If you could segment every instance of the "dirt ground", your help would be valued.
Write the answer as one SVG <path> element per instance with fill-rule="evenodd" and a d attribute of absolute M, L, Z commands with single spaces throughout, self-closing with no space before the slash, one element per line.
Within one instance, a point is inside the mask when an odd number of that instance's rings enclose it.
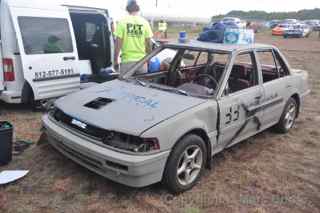
<path fill-rule="evenodd" d="M 213 158 L 213 170 L 208 170 L 198 185 L 191 190 L 178 196 L 172 196 L 159 184 L 141 189 L 133 189 L 114 183 L 96 175 L 68 160 L 48 145 L 34 146 L 27 150 L 23 155 L 15 156 L 14 161 L 7 167 L 1 167 L 0 171 L 6 169 L 30 169 L 29 175 L 16 183 L 0 188 L 0 212 L 21 213 L 64 213 L 137 212 L 174 212 L 189 213 L 212 212 L 250 212 L 254 213 L 277 212 L 285 213 L 306 212 L 320 212 L 320 82 L 320 40 L 315 35 L 307 39 L 290 39 L 286 40 L 266 34 L 257 35 L 258 42 L 274 44 L 280 48 L 294 67 L 308 70 L 310 74 L 310 83 L 313 91 L 306 101 L 303 111 L 294 128 L 288 135 L 282 135 L 267 131 L 229 149 Z M 15 138 L 37 142 L 40 136 L 41 112 L 35 113 L 21 106 L 4 105 L 0 102 L 1 112 L 0 119 L 12 122 L 15 127 Z"/>

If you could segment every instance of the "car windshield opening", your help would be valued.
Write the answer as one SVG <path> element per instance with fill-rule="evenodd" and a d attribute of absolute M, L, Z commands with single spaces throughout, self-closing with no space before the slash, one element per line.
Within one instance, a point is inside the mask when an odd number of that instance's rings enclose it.
<path fill-rule="evenodd" d="M 156 50 L 137 64 L 129 73 L 126 77 L 129 81 L 142 86 L 162 90 L 186 96 L 191 96 L 208 98 L 213 96 L 217 90 L 226 66 L 230 58 L 230 54 L 226 52 L 209 50 L 201 50 L 173 48 L 164 48 L 160 50 L 162 51 Z"/>

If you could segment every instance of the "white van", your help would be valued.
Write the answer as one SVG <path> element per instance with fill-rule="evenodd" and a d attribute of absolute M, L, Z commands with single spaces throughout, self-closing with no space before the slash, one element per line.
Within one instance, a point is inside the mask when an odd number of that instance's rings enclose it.
<path fill-rule="evenodd" d="M 102 9 L 85 7 L 54 4 L 50 1 L 32 0 L 0 0 L 0 31 L 1 35 L 0 50 L 0 99 L 8 103 L 33 103 L 36 101 L 54 98 L 76 91 L 80 89 L 80 74 L 98 74 L 102 68 L 112 67 L 113 43 L 111 28 L 111 20 L 106 9 Z"/>

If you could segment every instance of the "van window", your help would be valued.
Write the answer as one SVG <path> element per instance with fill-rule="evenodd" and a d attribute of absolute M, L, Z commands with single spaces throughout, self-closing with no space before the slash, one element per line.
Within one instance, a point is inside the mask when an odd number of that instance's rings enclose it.
<path fill-rule="evenodd" d="M 24 48 L 27 55 L 37 54 L 41 54 L 64 53 L 73 52 L 72 40 L 70 31 L 68 21 L 67 19 L 59 18 L 53 18 L 31 17 L 18 17 L 19 26 L 21 31 Z"/>
<path fill-rule="evenodd" d="M 78 54 L 80 60 L 89 60 L 91 63 L 92 71 L 94 75 L 99 73 L 102 68 L 108 67 L 112 65 L 111 57 L 112 59 L 111 36 L 112 36 L 108 26 L 107 20 L 105 16 L 99 13 L 85 13 L 81 12 L 79 13 L 75 12 L 71 12 L 70 14 L 77 44 L 77 48 Z"/>
<path fill-rule="evenodd" d="M 93 39 L 97 31 L 98 26 L 96 24 L 88 22 L 85 23 L 86 35 L 86 40 L 87 42 L 91 42 Z"/>

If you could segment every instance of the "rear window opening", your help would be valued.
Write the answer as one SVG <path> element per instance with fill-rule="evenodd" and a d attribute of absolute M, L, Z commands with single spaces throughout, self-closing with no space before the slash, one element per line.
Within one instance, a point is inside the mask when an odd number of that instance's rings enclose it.
<path fill-rule="evenodd" d="M 73 26 L 76 39 L 77 46 L 79 58 L 81 60 L 89 60 L 92 70 L 94 76 L 100 73 L 101 69 L 112 66 L 111 57 L 110 30 L 108 27 L 108 23 L 106 18 L 104 15 L 97 13 L 86 13 L 79 11 L 71 11 L 71 18 Z"/>

